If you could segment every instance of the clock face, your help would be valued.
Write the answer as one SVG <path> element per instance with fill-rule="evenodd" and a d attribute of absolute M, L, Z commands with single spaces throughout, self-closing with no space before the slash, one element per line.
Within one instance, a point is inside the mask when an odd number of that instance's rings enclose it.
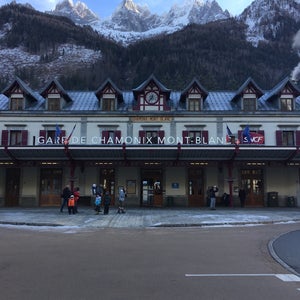
<path fill-rule="evenodd" d="M 150 104 L 155 104 L 153 103 L 157 102 L 158 98 L 158 94 L 154 92 L 148 92 L 146 95 L 146 101 Z"/>

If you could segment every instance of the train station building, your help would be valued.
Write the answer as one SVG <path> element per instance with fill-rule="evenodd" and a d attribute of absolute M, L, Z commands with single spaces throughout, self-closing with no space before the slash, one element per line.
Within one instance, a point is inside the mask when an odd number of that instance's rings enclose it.
<path fill-rule="evenodd" d="M 126 205 L 152 207 L 178 206 L 183 207 L 205 207 L 207 203 L 207 189 L 215 184 L 219 188 L 217 205 L 239 206 L 238 190 L 242 187 L 246 192 L 246 207 L 280 206 L 298 206 L 300 193 L 300 123 L 300 89 L 287 77 L 269 90 L 261 89 L 251 77 L 242 83 L 237 91 L 208 91 L 196 78 L 178 91 L 170 90 L 152 74 L 138 86 L 126 91 L 122 90 L 109 78 L 94 91 L 68 91 L 56 80 L 52 80 L 39 91 L 33 89 L 19 78 L 12 81 L 0 94 L 0 126 L 1 136 L 0 159 L 0 206 L 42 207 L 61 205 L 61 191 L 67 183 L 73 188 L 80 187 L 82 203 L 91 204 L 91 185 L 101 186 L 111 194 L 114 206 L 117 202 L 119 188 L 125 188 L 127 194 Z M 224 193 L 229 194 L 229 203 L 224 203 L 222 197 Z"/>

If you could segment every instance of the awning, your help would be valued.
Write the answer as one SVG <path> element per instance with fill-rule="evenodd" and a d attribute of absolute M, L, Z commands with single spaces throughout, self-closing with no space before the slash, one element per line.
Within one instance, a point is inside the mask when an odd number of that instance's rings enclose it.
<path fill-rule="evenodd" d="M 208 146 L 200 145 L 126 145 L 78 145 L 69 145 L 66 147 L 63 145 L 39 146 L 9 146 L 0 148 L 0 161 L 4 162 L 7 161 L 17 162 L 26 161 L 63 161 L 67 160 L 82 161 L 177 161 L 259 161 L 264 162 L 269 161 L 300 162 L 300 153 L 298 147 L 257 146 L 245 145 Z"/>

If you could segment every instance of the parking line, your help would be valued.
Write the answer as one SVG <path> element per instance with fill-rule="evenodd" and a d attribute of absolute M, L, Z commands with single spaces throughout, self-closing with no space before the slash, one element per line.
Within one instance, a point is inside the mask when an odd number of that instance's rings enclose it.
<path fill-rule="evenodd" d="M 283 281 L 288 282 L 300 282 L 300 277 L 294 274 L 185 274 L 185 277 L 275 277 Z"/>

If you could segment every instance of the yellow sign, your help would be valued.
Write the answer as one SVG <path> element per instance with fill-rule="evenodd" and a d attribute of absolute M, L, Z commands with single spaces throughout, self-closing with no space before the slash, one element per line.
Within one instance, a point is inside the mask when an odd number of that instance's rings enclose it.
<path fill-rule="evenodd" d="M 173 118 L 172 117 L 164 116 L 141 116 L 139 117 L 132 117 L 131 120 L 133 122 L 168 122 L 172 121 Z"/>

